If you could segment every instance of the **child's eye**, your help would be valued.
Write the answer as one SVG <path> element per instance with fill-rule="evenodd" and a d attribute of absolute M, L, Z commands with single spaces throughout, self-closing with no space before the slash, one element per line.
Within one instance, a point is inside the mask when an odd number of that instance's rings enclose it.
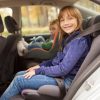
<path fill-rule="evenodd" d="M 72 17 L 68 17 L 69 20 L 72 20 L 74 18 Z"/>
<path fill-rule="evenodd" d="M 62 18 L 61 17 L 60 22 L 65 20 Z"/>

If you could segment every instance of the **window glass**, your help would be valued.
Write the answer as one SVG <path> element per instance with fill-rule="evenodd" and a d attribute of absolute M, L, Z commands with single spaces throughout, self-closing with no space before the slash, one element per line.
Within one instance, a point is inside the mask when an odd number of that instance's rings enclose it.
<path fill-rule="evenodd" d="M 22 31 L 23 35 L 38 34 L 47 34 L 49 33 L 49 29 L 48 26 L 50 21 L 57 18 L 59 10 L 60 9 L 50 6 L 25 6 L 21 8 L 22 16 Z"/>
<path fill-rule="evenodd" d="M 0 33 L 0 35 L 6 36 L 10 35 L 9 34 L 5 26 L 4 19 L 6 16 L 12 16 L 12 9 L 10 8 L 0 8 L 0 14 L 2 18 L 4 25 L 4 32 L 2 33 Z"/>
<path fill-rule="evenodd" d="M 96 12 L 100 12 L 100 5 L 97 4 L 91 1 L 87 0 L 81 0 L 76 3 L 78 4 L 92 10 Z"/>

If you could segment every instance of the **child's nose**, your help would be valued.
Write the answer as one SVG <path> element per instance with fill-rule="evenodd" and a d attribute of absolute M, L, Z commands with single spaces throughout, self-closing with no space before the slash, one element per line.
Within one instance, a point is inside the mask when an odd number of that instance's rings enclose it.
<path fill-rule="evenodd" d="M 64 22 L 65 24 L 69 24 L 70 22 L 70 21 L 66 19 Z"/>

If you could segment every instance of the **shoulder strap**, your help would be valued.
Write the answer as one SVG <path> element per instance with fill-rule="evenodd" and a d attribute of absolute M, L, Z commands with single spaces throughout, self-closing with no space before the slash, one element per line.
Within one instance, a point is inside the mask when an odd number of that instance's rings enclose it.
<path fill-rule="evenodd" d="M 64 79 L 62 78 L 55 78 L 55 79 L 60 90 L 60 98 L 62 98 L 66 95 L 66 91 L 64 83 Z"/>
<path fill-rule="evenodd" d="M 89 26 L 93 25 L 96 18 L 96 16 L 95 16 L 91 18 L 89 22 Z"/>
<path fill-rule="evenodd" d="M 98 23 L 97 23 L 84 30 L 81 34 L 78 35 L 73 39 L 84 36 L 91 34 L 93 34 L 95 32 L 100 31 L 100 22 Z M 95 34 L 93 35 L 98 35 L 96 34 Z M 99 32 L 98 34 L 100 34 Z"/>
<path fill-rule="evenodd" d="M 100 31 L 100 22 L 98 23 L 97 23 L 93 25 L 92 25 L 86 29 L 81 32 L 81 34 L 79 34 L 73 38 L 72 37 L 71 41 L 77 38 L 81 37 L 92 34 L 94 37 L 100 34 L 99 32 L 97 34 L 97 30 L 98 31 Z M 66 40 L 65 45 L 67 42 L 67 45 L 70 41 L 71 40 Z M 92 23 L 91 22 L 91 24 L 92 24 Z"/>

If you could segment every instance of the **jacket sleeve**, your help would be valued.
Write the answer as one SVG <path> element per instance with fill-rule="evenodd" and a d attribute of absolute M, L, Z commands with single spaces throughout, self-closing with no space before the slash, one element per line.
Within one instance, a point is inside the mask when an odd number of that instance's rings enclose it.
<path fill-rule="evenodd" d="M 41 74 L 50 76 L 55 77 L 59 77 L 67 75 L 74 67 L 75 65 L 78 61 L 82 55 L 85 51 L 85 49 L 86 51 L 88 47 L 87 42 L 85 38 L 81 38 L 79 39 L 79 38 L 72 41 L 72 42 L 67 45 L 67 48 L 66 46 L 64 47 L 68 49 L 67 50 L 63 59 L 58 65 L 47 67 L 43 66 L 45 67 L 40 67 L 39 69 L 35 70 L 36 75 L 37 74 Z"/>

